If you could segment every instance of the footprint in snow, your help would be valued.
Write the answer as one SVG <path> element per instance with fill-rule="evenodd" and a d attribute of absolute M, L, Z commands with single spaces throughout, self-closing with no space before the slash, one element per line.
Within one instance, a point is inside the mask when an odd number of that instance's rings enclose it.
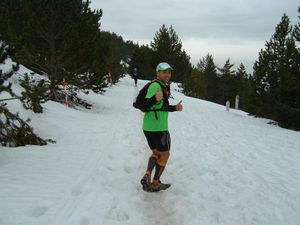
<path fill-rule="evenodd" d="M 40 207 L 36 207 L 38 208 L 33 209 L 32 214 L 32 216 L 36 218 L 42 216 L 48 211 L 48 207 L 42 206 Z"/>
<path fill-rule="evenodd" d="M 83 191 L 83 187 L 81 186 L 76 186 L 78 187 L 74 187 L 72 190 L 72 196 L 77 196 L 81 195 Z"/>
<path fill-rule="evenodd" d="M 82 218 L 80 221 L 80 225 L 89 225 L 90 223 L 89 219 L 87 218 Z"/>

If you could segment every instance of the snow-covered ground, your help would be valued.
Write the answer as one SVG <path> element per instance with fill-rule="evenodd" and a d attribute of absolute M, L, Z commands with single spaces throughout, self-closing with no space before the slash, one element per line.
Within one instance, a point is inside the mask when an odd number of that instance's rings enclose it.
<path fill-rule="evenodd" d="M 139 181 L 144 173 L 150 153 L 141 129 L 143 114 L 132 107 L 132 101 L 145 82 L 140 81 L 137 89 L 132 79 L 125 77 L 116 85 L 107 89 L 106 95 L 82 94 L 83 98 L 93 103 L 93 110 L 75 110 L 54 102 L 44 104 L 44 114 L 37 114 L 24 110 L 18 101 L 10 101 L 8 105 L 12 112 L 20 112 L 21 117 L 25 119 L 29 117 L 36 133 L 43 138 L 56 140 L 56 143 L 45 146 L 30 146 L 14 148 L 0 147 L 0 225 L 141 225 L 220 225 L 300 225 L 300 133 L 267 124 L 268 120 L 250 117 L 242 111 L 234 110 L 227 112 L 223 106 L 187 97 L 173 89 L 174 104 L 183 99 L 184 111 L 170 113 L 169 123 L 172 142 L 171 156 L 167 167 L 162 177 L 162 181 L 172 183 L 172 188 L 158 193 L 147 193 L 142 191 Z M 15 84 L 16 92 L 21 88 Z"/>

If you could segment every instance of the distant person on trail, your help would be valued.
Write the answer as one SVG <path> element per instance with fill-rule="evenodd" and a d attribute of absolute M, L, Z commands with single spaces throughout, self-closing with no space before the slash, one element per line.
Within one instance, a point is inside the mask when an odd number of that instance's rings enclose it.
<path fill-rule="evenodd" d="M 137 68 L 135 68 L 134 67 L 133 76 L 135 83 L 136 88 L 137 87 L 138 73 L 138 72 Z"/>
<path fill-rule="evenodd" d="M 156 79 L 152 81 L 148 88 L 145 98 L 145 103 L 151 110 L 145 113 L 143 123 L 143 130 L 149 146 L 152 151 L 152 154 L 149 159 L 146 173 L 141 180 L 141 183 L 144 191 L 151 192 L 155 192 L 169 188 L 172 185 L 161 183 L 160 178 L 166 166 L 170 153 L 169 154 L 171 143 L 170 135 L 168 129 L 168 112 L 182 111 L 183 107 L 181 101 L 176 105 L 169 105 L 170 88 L 168 84 L 171 77 L 171 72 L 173 69 L 168 63 L 162 62 L 157 65 L 156 70 Z M 155 172 L 151 183 L 151 176 L 155 166 Z"/>

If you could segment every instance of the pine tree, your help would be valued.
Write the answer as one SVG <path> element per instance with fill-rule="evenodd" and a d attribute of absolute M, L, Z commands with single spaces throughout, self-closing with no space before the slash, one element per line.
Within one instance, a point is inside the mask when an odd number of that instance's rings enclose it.
<path fill-rule="evenodd" d="M 248 104 L 248 98 L 250 86 L 249 79 L 249 75 L 247 74 L 245 66 L 241 63 L 236 72 L 235 78 L 237 87 L 236 86 L 237 94 L 238 96 L 239 94 L 239 104 L 241 109 L 246 109 L 246 105 Z"/>
<path fill-rule="evenodd" d="M 277 26 L 275 32 L 270 41 L 266 43 L 265 49 L 260 52 L 258 61 L 255 62 L 254 67 L 253 86 L 255 90 L 251 92 L 257 94 L 259 101 L 256 105 L 255 113 L 258 115 L 267 117 L 278 121 L 280 125 L 300 129 L 300 111 L 299 96 L 300 84 L 299 49 L 294 41 L 298 39 L 292 33 L 292 27 L 289 18 L 284 14 L 280 22 Z"/>
<path fill-rule="evenodd" d="M 207 98 L 207 84 L 202 73 L 196 68 L 194 68 L 189 76 L 186 77 L 183 83 L 184 92 L 186 95 L 198 98 L 205 99 Z"/>
<path fill-rule="evenodd" d="M 93 59 L 92 64 L 89 68 L 89 72 L 84 75 L 88 78 L 87 80 L 83 79 L 84 83 L 82 84 L 86 89 L 90 88 L 95 92 L 99 93 L 103 92 L 103 89 L 106 85 L 106 80 L 109 73 L 111 74 L 113 83 L 116 83 L 122 75 L 127 72 L 125 67 L 124 69 L 122 63 L 129 63 L 134 47 L 131 41 L 127 41 L 125 42 L 122 37 L 114 33 L 104 31 L 100 31 L 94 43 L 94 50 L 95 54 Z"/>
<path fill-rule="evenodd" d="M 224 68 L 219 68 L 219 73 L 220 71 L 219 78 L 220 76 L 219 95 L 219 103 L 224 104 L 228 100 L 233 104 L 234 100 L 235 102 L 235 98 L 237 91 L 237 86 L 235 76 L 235 71 L 231 69 L 234 65 L 230 63 L 230 59 L 227 59 L 223 67 Z"/>
<path fill-rule="evenodd" d="M 15 98 L 16 95 L 15 94 L 11 89 L 12 83 L 6 84 L 3 83 L 10 78 L 19 68 L 19 64 L 13 64 L 11 69 L 5 72 L 4 73 L 1 69 L 0 72 L 0 93 L 3 92 L 7 92 L 13 97 L 11 98 Z M 8 56 L 10 49 L 8 46 L 2 43 L 0 43 L 0 64 L 4 63 Z"/>
<path fill-rule="evenodd" d="M 190 58 L 182 48 L 182 43 L 172 26 L 168 28 L 164 25 L 162 25 L 158 32 L 154 36 L 153 42 L 151 42 L 151 46 L 155 53 L 155 57 L 154 64 L 156 65 L 161 62 L 166 62 L 170 64 L 174 69 L 172 76 L 172 80 L 179 82 L 182 82 L 184 79 L 184 77 L 191 73 L 192 67 L 190 62 Z"/>
<path fill-rule="evenodd" d="M 0 24 L 0 38 L 10 46 L 14 48 L 14 54 L 10 56 L 16 61 L 41 74 L 46 73 L 51 81 L 51 89 L 60 84 L 65 77 L 70 84 L 79 85 L 77 75 L 89 72 L 90 67 L 93 63 L 95 54 L 94 47 L 94 42 L 98 36 L 99 28 L 99 21 L 102 14 L 102 10 L 91 10 L 89 7 L 90 1 L 83 2 L 80 0 L 67 0 L 63 1 L 55 0 L 34 0 L 30 1 L 14 0 L 3 0 L 0 4 L 0 17 L 2 20 Z"/>
<path fill-rule="evenodd" d="M 23 120 L 16 114 L 11 113 L 5 106 L 7 100 L 16 100 L 17 99 L 15 94 L 11 88 L 12 83 L 4 84 L 4 81 L 7 81 L 14 73 L 14 72 L 18 70 L 18 65 L 13 65 L 11 70 L 6 72 L 0 71 L 0 92 L 8 92 L 12 98 L 4 99 L 0 97 L 0 145 L 5 146 L 14 147 L 29 144 L 41 145 L 45 145 L 46 141 L 42 139 L 35 134 L 34 133 L 32 128 Z M 0 64 L 4 63 L 4 62 L 8 56 L 8 48 L 4 44 L 0 43 L 0 57 L 1 59 Z"/>
<path fill-rule="evenodd" d="M 21 99 L 25 108 L 27 109 L 31 109 L 36 113 L 41 113 L 43 112 L 43 108 L 40 103 L 44 103 L 48 100 L 49 96 L 49 84 L 45 84 L 48 83 L 43 79 L 42 79 L 38 81 L 31 81 L 28 75 L 29 74 L 25 74 L 24 80 L 22 80 L 20 84 L 20 85 L 26 90 L 21 93 L 22 94 L 22 98 Z"/>
<path fill-rule="evenodd" d="M 293 34 L 296 41 L 299 42 L 300 42 L 300 22 L 298 22 L 295 26 L 294 31 L 293 29 Z M 300 15 L 300 7 L 298 7 L 298 12 Z M 300 16 L 297 17 L 300 19 Z"/>
<path fill-rule="evenodd" d="M 11 147 L 23 146 L 28 144 L 33 145 L 45 145 L 48 143 L 34 133 L 32 128 L 23 120 L 20 118 L 18 114 L 14 114 L 9 111 L 5 106 L 1 105 L 0 106 L 0 145 L 4 146 Z M 55 142 L 52 140 L 47 140 L 53 142 Z"/>
<path fill-rule="evenodd" d="M 276 120 L 278 120 L 282 126 L 289 127 L 300 130 L 300 66 L 300 50 L 299 45 L 295 44 L 300 41 L 300 37 L 299 28 L 300 22 L 299 22 L 290 33 L 286 39 L 284 53 L 281 64 L 282 64 L 279 75 L 279 79 L 278 96 L 276 112 Z M 297 11 L 300 13 L 300 6 Z M 300 16 L 297 17 L 300 19 Z"/>
<path fill-rule="evenodd" d="M 137 46 L 132 56 L 132 57 L 129 70 L 132 75 L 134 68 L 137 68 L 138 72 L 138 75 L 140 79 L 144 79 L 151 80 L 155 78 L 155 72 L 154 55 L 154 51 L 147 45 L 143 45 L 141 46 Z"/>
<path fill-rule="evenodd" d="M 207 55 L 200 60 L 196 67 L 198 70 L 202 75 L 205 83 L 206 89 L 205 93 L 206 93 L 205 99 L 209 100 L 210 101 L 217 102 L 218 98 L 218 91 L 219 81 L 217 75 L 217 67 L 215 63 L 212 55 L 208 53 Z"/>
<path fill-rule="evenodd" d="M 266 43 L 266 49 L 260 52 L 258 61 L 255 62 L 254 67 L 254 80 L 256 89 L 258 94 L 264 103 L 264 106 L 261 106 L 258 112 L 260 115 L 260 113 L 268 115 L 271 115 L 274 110 L 276 99 L 278 96 L 277 92 L 278 88 L 279 74 L 282 68 L 282 64 L 284 59 L 284 52 L 286 44 L 287 38 L 291 30 L 289 19 L 285 14 L 282 18 L 281 22 L 277 25 L 275 33 L 272 37 L 270 41 Z"/>

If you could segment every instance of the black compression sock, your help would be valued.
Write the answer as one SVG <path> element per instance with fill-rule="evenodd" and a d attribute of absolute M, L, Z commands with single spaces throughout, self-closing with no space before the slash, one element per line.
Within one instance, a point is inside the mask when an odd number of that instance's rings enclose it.
<path fill-rule="evenodd" d="M 149 158 L 147 170 L 147 172 L 151 172 L 149 173 L 151 174 L 154 168 L 157 163 L 157 158 L 152 156 Z"/>
<path fill-rule="evenodd" d="M 154 177 L 153 179 L 155 180 L 159 180 L 159 179 L 165 168 L 165 166 L 162 166 L 157 163 L 156 166 Z"/>

